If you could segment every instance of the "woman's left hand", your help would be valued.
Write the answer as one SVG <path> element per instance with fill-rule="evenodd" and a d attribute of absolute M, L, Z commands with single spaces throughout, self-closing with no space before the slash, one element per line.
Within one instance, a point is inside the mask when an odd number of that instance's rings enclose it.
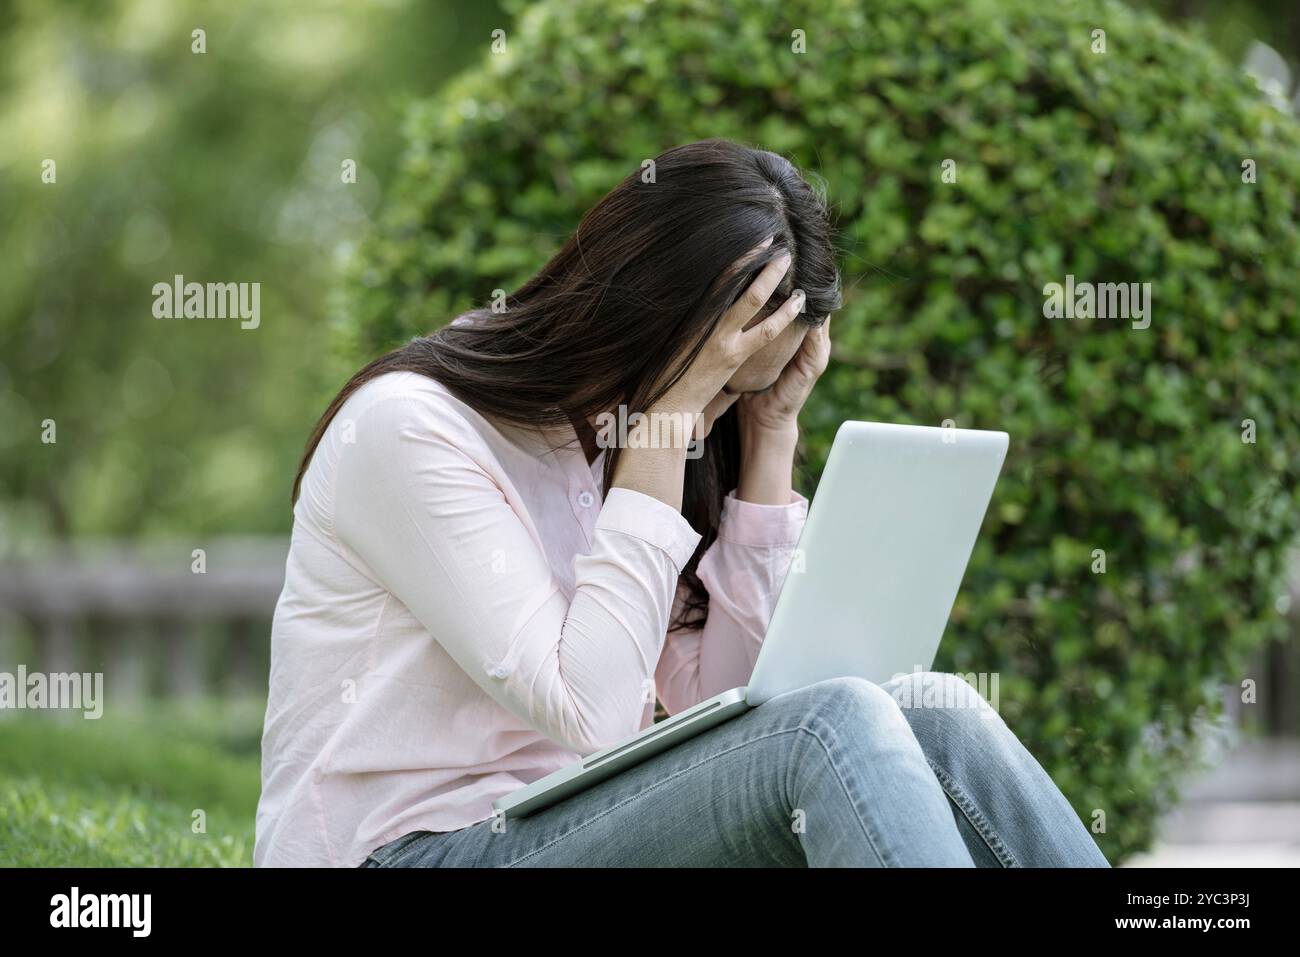
<path fill-rule="evenodd" d="M 768 432 L 778 436 L 797 435 L 797 417 L 816 382 L 827 367 L 831 350 L 829 331 L 830 319 L 829 315 L 819 326 L 809 330 L 795 355 L 781 372 L 773 386 L 763 392 L 743 395 L 738 402 L 738 410 L 745 432 L 756 437 Z"/>
<path fill-rule="evenodd" d="M 798 442 L 798 415 L 817 380 L 827 367 L 830 355 L 829 316 L 821 325 L 809 331 L 796 354 L 784 368 L 771 388 L 763 392 L 744 395 L 737 401 L 741 439 L 741 468 L 737 497 L 743 501 L 771 505 L 787 505 L 791 500 L 793 462 Z"/>

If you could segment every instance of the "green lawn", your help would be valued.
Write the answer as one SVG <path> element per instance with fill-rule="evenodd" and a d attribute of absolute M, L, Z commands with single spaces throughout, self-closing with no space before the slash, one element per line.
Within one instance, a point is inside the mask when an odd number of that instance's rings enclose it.
<path fill-rule="evenodd" d="M 155 705 L 127 712 L 108 710 L 100 720 L 25 714 L 0 720 L 0 866 L 250 866 L 254 815 L 259 789 L 259 741 L 262 705 L 251 701 L 243 704 Z M 196 833 L 196 809 L 205 813 L 204 832 Z"/>

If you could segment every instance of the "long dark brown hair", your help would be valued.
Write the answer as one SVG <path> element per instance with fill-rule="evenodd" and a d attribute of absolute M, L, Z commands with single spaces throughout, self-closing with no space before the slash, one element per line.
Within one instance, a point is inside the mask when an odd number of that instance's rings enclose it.
<path fill-rule="evenodd" d="M 774 153 L 716 139 L 675 147 L 627 176 L 585 215 L 562 249 L 524 286 L 505 298 L 503 311 L 482 307 L 369 363 L 348 381 L 315 425 L 293 484 L 295 503 L 304 474 L 327 427 L 348 398 L 364 384 L 391 371 L 413 372 L 433 378 L 482 415 L 523 427 L 565 426 L 624 405 L 630 410 L 647 409 L 687 368 L 720 319 L 767 262 L 789 249 L 793 263 L 764 311 L 769 314 L 798 287 L 807 295 L 800 321 L 817 325 L 842 303 L 827 206 L 789 161 Z M 682 575 L 687 595 L 673 627 L 700 628 L 708 614 L 708 595 L 696 571 L 701 554 L 715 540 L 723 499 L 739 480 L 740 440 L 735 406 L 716 421 L 699 458 L 687 460 L 682 513 L 703 540 Z M 729 268 L 770 236 L 774 241 L 742 271 Z M 620 449 L 609 448 L 604 462 L 604 488 L 608 490 Z"/>

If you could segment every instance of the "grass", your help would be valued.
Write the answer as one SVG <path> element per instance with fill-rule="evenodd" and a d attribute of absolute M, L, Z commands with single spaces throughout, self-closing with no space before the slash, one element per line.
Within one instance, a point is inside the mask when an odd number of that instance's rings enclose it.
<path fill-rule="evenodd" d="M 127 712 L 109 710 L 99 721 L 28 713 L 0 720 L 0 866 L 177 866 L 181 867 L 250 866 L 254 816 L 259 790 L 260 702 L 233 704 L 152 705 Z"/>

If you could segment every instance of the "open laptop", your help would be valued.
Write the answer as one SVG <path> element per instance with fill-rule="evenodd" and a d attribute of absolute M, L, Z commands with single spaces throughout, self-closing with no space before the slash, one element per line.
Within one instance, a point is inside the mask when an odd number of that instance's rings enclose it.
<path fill-rule="evenodd" d="M 856 676 L 878 683 L 931 666 L 1008 448 L 1007 433 L 848 421 L 838 431 L 748 686 L 726 691 L 495 801 L 498 816 L 521 817 L 537 812 L 780 695 L 830 678 Z"/>

